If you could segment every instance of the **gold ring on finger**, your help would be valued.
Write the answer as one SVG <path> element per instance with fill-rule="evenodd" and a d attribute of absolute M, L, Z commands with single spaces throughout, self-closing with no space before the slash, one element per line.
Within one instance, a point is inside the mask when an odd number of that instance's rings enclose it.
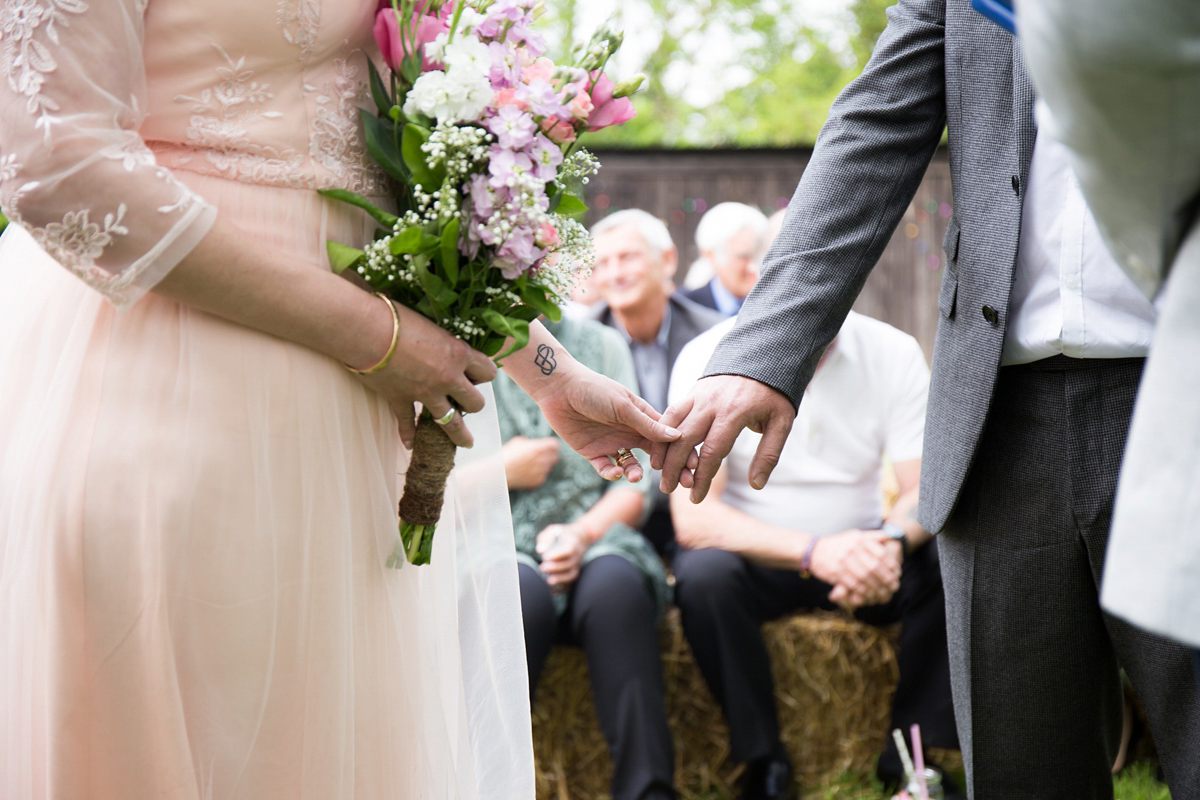
<path fill-rule="evenodd" d="M 614 457 L 617 465 L 624 467 L 630 460 L 637 461 L 636 456 L 627 448 L 620 448 Z"/>

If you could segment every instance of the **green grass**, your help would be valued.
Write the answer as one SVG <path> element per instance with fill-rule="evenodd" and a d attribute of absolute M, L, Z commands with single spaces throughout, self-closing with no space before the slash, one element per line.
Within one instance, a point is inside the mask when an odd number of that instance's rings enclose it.
<path fill-rule="evenodd" d="M 803 800 L 886 800 L 890 797 L 874 778 L 852 773 L 846 773 L 822 785 L 809 787 L 802 794 Z M 1170 794 L 1165 785 L 1155 781 L 1156 764 L 1145 762 L 1131 765 L 1113 780 L 1115 800 L 1170 800 Z M 961 774 L 954 774 L 960 785 L 965 785 Z"/>

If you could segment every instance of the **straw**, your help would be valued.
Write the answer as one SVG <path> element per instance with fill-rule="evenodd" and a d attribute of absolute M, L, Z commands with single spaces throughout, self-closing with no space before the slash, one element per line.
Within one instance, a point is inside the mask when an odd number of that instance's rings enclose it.
<path fill-rule="evenodd" d="M 918 723 L 911 726 L 910 732 L 921 800 L 929 800 L 928 789 L 926 779 L 923 749 L 921 739 L 920 729 Z"/>
<path fill-rule="evenodd" d="M 897 746 L 898 751 L 906 776 L 906 783 L 911 783 L 916 775 L 915 768 L 900 728 L 895 728 L 892 733 L 893 738 Z"/>

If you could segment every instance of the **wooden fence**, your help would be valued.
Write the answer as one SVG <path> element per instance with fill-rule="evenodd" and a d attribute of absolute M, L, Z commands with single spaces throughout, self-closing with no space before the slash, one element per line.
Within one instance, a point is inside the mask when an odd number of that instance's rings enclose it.
<path fill-rule="evenodd" d="M 641 208 L 665 220 L 680 252 L 681 271 L 699 256 L 694 241 L 695 228 L 704 211 L 723 201 L 736 201 L 758 206 L 768 213 L 786 206 L 812 153 L 810 148 L 785 149 L 697 150 L 595 150 L 603 167 L 588 186 L 589 224 L 618 209 Z M 945 261 L 941 243 L 952 210 L 948 157 L 942 148 L 935 155 L 926 176 L 854 307 L 857 311 L 886 321 L 917 338 L 930 359 L 938 318 L 936 301 Z"/>

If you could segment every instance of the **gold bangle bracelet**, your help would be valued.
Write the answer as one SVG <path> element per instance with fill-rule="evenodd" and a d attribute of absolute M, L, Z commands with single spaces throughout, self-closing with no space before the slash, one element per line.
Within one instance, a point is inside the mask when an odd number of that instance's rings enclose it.
<path fill-rule="evenodd" d="M 394 303 L 381 292 L 374 293 L 387 304 L 392 315 L 393 323 L 392 339 L 389 348 L 380 361 L 371 367 L 359 370 L 343 363 L 348 370 L 357 375 L 368 375 L 383 369 L 389 362 L 397 347 L 401 328 L 399 315 Z"/>

